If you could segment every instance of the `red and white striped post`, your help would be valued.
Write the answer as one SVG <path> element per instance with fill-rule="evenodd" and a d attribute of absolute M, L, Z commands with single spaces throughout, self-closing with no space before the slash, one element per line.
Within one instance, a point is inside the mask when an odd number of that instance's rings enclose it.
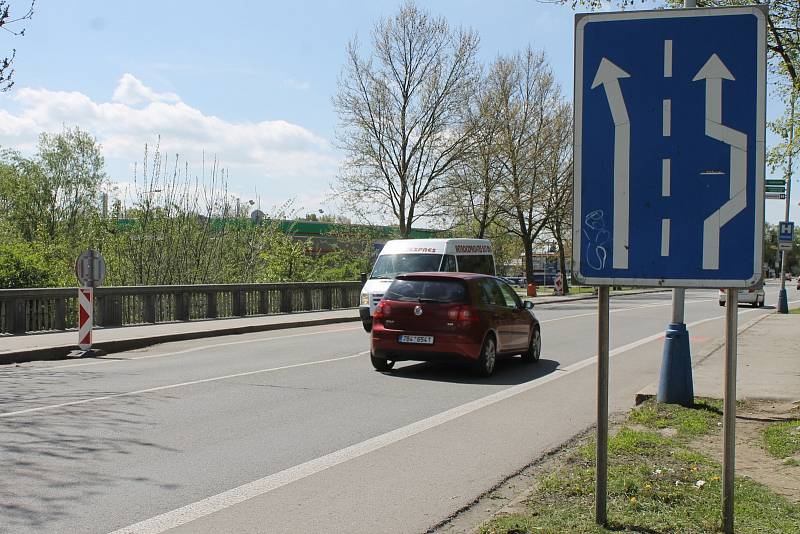
<path fill-rule="evenodd" d="M 84 287 L 78 289 L 79 325 L 78 345 L 80 350 L 87 351 L 91 349 L 92 343 L 93 313 L 93 287 Z"/>
<path fill-rule="evenodd" d="M 82 355 L 91 350 L 92 344 L 93 314 L 93 289 L 103 283 L 106 272 L 105 262 L 100 252 L 89 250 L 80 255 L 75 266 L 76 277 L 83 286 L 78 289 L 78 313 L 79 324 L 78 345 Z"/>

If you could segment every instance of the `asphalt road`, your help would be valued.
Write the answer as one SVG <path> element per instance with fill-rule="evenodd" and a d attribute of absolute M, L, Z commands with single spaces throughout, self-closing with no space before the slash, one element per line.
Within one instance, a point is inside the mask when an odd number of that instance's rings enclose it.
<path fill-rule="evenodd" d="M 174 343 L 93 360 L 33 363 L 0 368 L 0 532 L 104 533 L 119 530 L 136 532 L 424 532 L 515 471 L 594 423 L 595 399 L 596 301 L 582 301 L 536 307 L 543 330 L 543 355 L 538 365 L 526 365 L 515 359 L 499 363 L 495 377 L 483 380 L 458 367 L 404 362 L 391 375 L 373 372 L 367 355 L 368 337 L 357 323 Z M 637 391 L 657 379 L 664 329 L 671 313 L 669 292 L 612 298 L 611 333 L 611 411 L 629 408 Z M 688 291 L 686 313 L 695 355 L 723 336 L 723 309 L 717 305 L 717 291 Z M 740 325 L 774 310 L 777 288 L 768 286 L 766 309 L 740 308 Z M 800 298 L 792 287 L 789 300 Z"/>

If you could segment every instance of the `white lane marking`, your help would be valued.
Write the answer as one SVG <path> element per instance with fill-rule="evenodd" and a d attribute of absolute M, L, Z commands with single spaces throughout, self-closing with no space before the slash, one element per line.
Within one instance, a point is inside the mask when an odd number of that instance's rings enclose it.
<path fill-rule="evenodd" d="M 369 353 L 369 351 L 363 351 L 356 354 L 340 357 L 269 368 L 226 375 L 160 386 L 144 389 L 89 398 L 52 405 L 43 406 L 31 408 L 10 412 L 0 413 L 0 418 L 4 418 L 24 414 L 56 409 L 66 407 L 122 397 L 138 395 L 199 384 L 212 382 L 264 373 L 277 371 L 346 360 L 362 356 Z"/>
<path fill-rule="evenodd" d="M 666 219 L 662 219 L 662 229 L 661 252 L 661 256 L 664 257 L 669 256 L 670 222 L 672 221 L 668 218 L 664 218 Z"/>
<path fill-rule="evenodd" d="M 662 196 L 669 197 L 671 193 L 671 159 L 666 158 L 662 160 Z"/>
<path fill-rule="evenodd" d="M 351 327 L 347 328 L 342 328 L 325 330 L 280 336 L 265 337 L 253 339 L 233 341 L 213 344 L 176 351 L 119 359 L 101 359 L 93 361 L 55 366 L 30 367 L 25 370 L 49 370 L 78 367 L 103 364 L 117 363 L 138 360 L 164 357 L 178 355 L 210 349 L 228 346 L 285 339 L 324 334 L 357 330 L 361 327 Z"/>
<path fill-rule="evenodd" d="M 672 306 L 671 302 L 664 303 L 648 304 L 634 307 L 611 309 L 609 313 L 618 313 L 628 311 L 632 311 L 646 308 L 650 308 Z M 569 319 L 587 317 L 593 316 L 597 314 L 597 311 L 567 316 L 544 320 L 540 320 L 539 323 L 542 324 Z M 717 299 L 706 298 L 702 299 L 687 300 L 684 304 L 704 303 L 702 302 L 716 301 Z"/>
<path fill-rule="evenodd" d="M 365 455 L 456 419 L 559 379 L 596 363 L 595 355 L 560 369 L 556 373 L 491 394 L 405 426 L 251 482 L 115 531 L 110 534 L 158 534 L 201 518 L 321 472 L 335 466 Z M 615 356 L 662 338 L 665 334 L 661 332 L 611 350 L 609 356 Z M 723 315 L 692 322 L 686 327 L 693 327 L 711 321 L 724 319 Z M 741 312 L 741 314 L 759 311 L 754 309 Z"/>
<path fill-rule="evenodd" d="M 672 56 L 673 40 L 664 40 L 664 77 L 672 77 Z"/>
<path fill-rule="evenodd" d="M 662 135 L 666 137 L 671 135 L 671 99 L 663 99 L 663 122 Z"/>

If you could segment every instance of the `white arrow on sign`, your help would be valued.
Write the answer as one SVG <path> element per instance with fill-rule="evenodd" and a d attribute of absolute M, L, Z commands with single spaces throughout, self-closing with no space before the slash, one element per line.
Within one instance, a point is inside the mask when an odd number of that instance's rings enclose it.
<path fill-rule="evenodd" d="M 735 78 L 716 54 L 713 54 L 693 79 L 693 81 L 706 80 L 706 107 L 705 134 L 730 146 L 730 177 L 729 200 L 704 220 L 703 235 L 703 269 L 719 269 L 719 241 L 721 228 L 747 206 L 746 190 L 747 168 L 747 137 L 744 133 L 722 125 L 722 79 L 734 81 Z"/>
<path fill-rule="evenodd" d="M 629 217 L 630 206 L 629 193 L 630 136 L 630 123 L 629 118 L 619 82 L 619 78 L 627 78 L 631 76 L 604 56 L 599 66 L 591 88 L 603 85 L 610 109 L 615 127 L 614 146 L 614 205 L 612 242 L 613 240 L 613 259 L 612 266 L 616 269 L 628 269 Z"/>

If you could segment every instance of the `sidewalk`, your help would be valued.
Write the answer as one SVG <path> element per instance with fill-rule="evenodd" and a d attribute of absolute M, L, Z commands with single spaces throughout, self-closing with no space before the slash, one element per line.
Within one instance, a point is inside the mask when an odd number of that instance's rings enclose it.
<path fill-rule="evenodd" d="M 333 311 L 309 312 L 241 318 L 203 320 L 110 328 L 98 328 L 93 331 L 93 347 L 109 353 L 136 349 L 162 343 L 227 335 L 359 321 L 358 309 L 345 309 Z M 0 364 L 18 363 L 36 360 L 52 360 L 66 358 L 68 353 L 77 348 L 77 330 L 71 330 L 64 332 L 34 334 L 0 337 Z"/>
<path fill-rule="evenodd" d="M 740 332 L 738 338 L 737 377 L 737 400 L 756 399 L 795 402 L 800 401 L 800 314 L 769 314 L 759 318 L 748 325 L 743 325 L 746 329 Z M 711 349 L 698 355 L 693 355 L 694 397 L 722 398 L 724 390 L 724 366 L 725 348 L 723 340 L 719 340 Z M 636 394 L 636 404 L 657 395 L 658 383 L 654 382 Z"/>
<path fill-rule="evenodd" d="M 102 350 L 108 353 L 137 349 L 161 343 L 227 335 L 359 321 L 358 309 L 296 313 L 292 314 L 168 323 L 110 328 L 98 328 L 93 331 L 93 348 Z M 0 336 L 0 365 L 38 360 L 53 360 L 66 358 L 69 353 L 77 348 L 77 331 L 71 330 L 63 332 L 31 334 L 16 336 Z M 535 304 L 542 305 L 571 302 L 581 300 L 596 299 L 596 295 L 587 293 L 575 295 L 536 297 L 530 298 Z M 614 292 L 612 296 L 632 295 L 668 291 L 658 288 Z"/>

